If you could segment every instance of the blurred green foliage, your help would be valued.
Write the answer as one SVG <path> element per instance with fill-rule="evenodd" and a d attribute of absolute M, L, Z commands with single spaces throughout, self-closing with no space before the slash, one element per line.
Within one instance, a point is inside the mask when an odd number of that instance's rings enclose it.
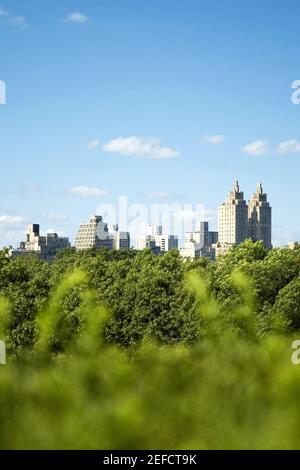
<path fill-rule="evenodd" d="M 267 252 L 261 244 L 247 241 L 213 264 L 205 260 L 185 263 L 175 251 L 156 258 L 149 252 L 124 252 L 92 251 L 80 253 L 65 252 L 49 265 L 32 256 L 10 260 L 0 253 L 0 334 L 8 348 L 8 364 L 0 367 L 0 449 L 40 448 L 55 449 L 144 449 L 299 448 L 298 425 L 300 418 L 300 368 L 291 363 L 291 345 L 300 325 L 300 301 L 299 294 L 300 250 L 279 249 Z"/>

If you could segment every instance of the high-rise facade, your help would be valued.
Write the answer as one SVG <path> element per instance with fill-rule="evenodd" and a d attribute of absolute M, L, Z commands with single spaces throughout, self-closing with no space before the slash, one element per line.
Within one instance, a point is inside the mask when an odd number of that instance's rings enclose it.
<path fill-rule="evenodd" d="M 267 194 L 263 192 L 263 188 L 261 183 L 257 186 L 256 191 L 253 195 L 248 204 L 247 203 L 237 181 L 235 181 L 234 187 L 223 204 L 218 208 L 218 217 L 219 237 L 217 247 L 217 255 L 225 253 L 229 250 L 231 246 L 239 244 L 249 238 L 255 241 L 262 240 L 267 248 L 272 248 L 272 225 L 271 208 L 267 199 Z"/>
<path fill-rule="evenodd" d="M 90 221 L 87 223 L 82 223 L 77 234 L 75 242 L 75 246 L 76 250 L 83 250 L 93 248 L 104 248 L 113 249 L 113 237 L 109 233 L 107 224 L 103 222 L 102 216 L 95 215 L 90 218 Z"/>
<path fill-rule="evenodd" d="M 240 189 L 238 181 L 235 181 L 233 189 L 229 194 L 224 203 L 218 208 L 218 230 L 219 236 L 218 240 L 219 244 L 223 245 L 224 247 L 241 243 L 247 239 L 249 235 L 248 230 L 248 206 L 244 197 L 244 193 Z"/>
<path fill-rule="evenodd" d="M 102 216 L 95 215 L 90 218 L 90 222 L 81 224 L 75 241 L 75 246 L 76 250 L 83 250 L 93 248 L 122 249 L 126 249 L 130 248 L 130 237 L 129 232 L 120 232 L 118 225 L 114 225 L 110 230 L 108 224 L 104 222 Z"/>
<path fill-rule="evenodd" d="M 249 229 L 249 236 L 253 241 L 262 240 L 267 248 L 272 249 L 272 210 L 269 203 L 267 199 L 267 194 L 263 190 L 261 182 L 257 187 L 255 192 L 249 202 L 248 207 Z"/>

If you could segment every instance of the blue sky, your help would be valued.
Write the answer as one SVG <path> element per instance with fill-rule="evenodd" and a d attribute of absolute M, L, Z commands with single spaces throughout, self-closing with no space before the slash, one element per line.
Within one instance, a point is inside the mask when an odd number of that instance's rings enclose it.
<path fill-rule="evenodd" d="M 273 208 L 273 237 L 275 244 L 300 239 L 299 205 L 300 133 L 300 107 L 291 102 L 292 82 L 300 78 L 299 61 L 300 30 L 299 26 L 300 4 L 297 0 L 281 1 L 277 0 L 251 1 L 216 0 L 212 2 L 196 0 L 0 0 L 0 79 L 6 82 L 6 105 L 0 105 L 0 245 L 17 244 L 22 238 L 27 223 L 39 222 L 43 231 L 53 229 L 74 237 L 80 222 L 85 221 L 103 203 L 116 204 L 120 195 L 127 195 L 129 203 L 204 203 L 213 229 L 216 228 L 214 212 L 226 196 L 236 176 L 248 199 L 261 179 Z"/>

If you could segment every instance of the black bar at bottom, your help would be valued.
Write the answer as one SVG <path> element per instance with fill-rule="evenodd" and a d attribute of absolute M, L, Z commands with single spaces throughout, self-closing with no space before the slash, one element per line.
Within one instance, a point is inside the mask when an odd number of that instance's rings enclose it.
<path fill-rule="evenodd" d="M 2 468 L 4 463 L 10 464 L 15 463 L 28 463 L 39 466 L 47 464 L 83 464 L 85 469 L 120 465 L 126 468 L 136 468 L 142 465 L 154 466 L 170 466 L 185 465 L 194 467 L 201 466 L 205 464 L 220 463 L 224 464 L 229 460 L 238 464 L 253 463 L 257 461 L 262 462 L 270 462 L 270 458 L 276 457 L 277 464 L 281 461 L 286 465 L 288 457 L 293 457 L 299 458 L 299 451 L 225 451 L 173 450 L 169 450 L 163 451 L 159 450 L 123 450 L 111 451 L 107 450 L 83 451 L 74 450 L 62 451 L 53 450 L 37 451 L 32 450 L 28 451 L 0 451 L 0 464 Z"/>

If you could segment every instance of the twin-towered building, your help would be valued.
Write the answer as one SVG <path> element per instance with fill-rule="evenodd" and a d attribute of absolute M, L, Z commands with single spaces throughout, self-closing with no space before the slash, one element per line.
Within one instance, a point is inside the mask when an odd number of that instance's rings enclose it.
<path fill-rule="evenodd" d="M 182 257 L 195 259 L 201 257 L 207 257 L 211 259 L 215 259 L 215 257 L 228 252 L 230 248 L 243 242 L 248 238 L 254 241 L 262 240 L 267 248 L 271 250 L 272 246 L 271 236 L 272 234 L 272 210 L 267 199 L 267 195 L 263 190 L 262 183 L 258 185 L 248 204 L 244 197 L 244 193 L 240 189 L 238 181 L 235 181 L 233 189 L 229 193 L 225 201 L 218 209 L 218 232 L 213 232 L 209 231 L 208 222 L 200 222 L 195 232 L 186 232 L 184 247 L 179 250 Z"/>
<path fill-rule="evenodd" d="M 218 209 L 218 234 L 217 254 L 227 253 L 231 246 L 239 244 L 249 238 L 255 241 L 262 240 L 268 249 L 272 249 L 272 243 L 271 239 L 272 233 L 272 210 L 267 199 L 267 194 L 263 192 L 263 188 L 261 183 L 257 186 L 256 191 L 248 203 L 246 201 L 237 181 L 236 180 L 233 189 L 229 194 L 225 201 Z"/>

